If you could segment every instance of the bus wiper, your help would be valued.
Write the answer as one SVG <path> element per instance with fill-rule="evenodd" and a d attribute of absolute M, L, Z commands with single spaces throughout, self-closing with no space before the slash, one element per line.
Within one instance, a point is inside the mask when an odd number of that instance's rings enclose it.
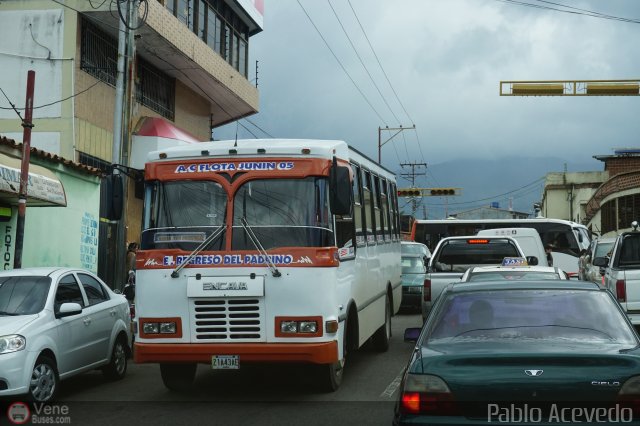
<path fill-rule="evenodd" d="M 194 249 L 184 261 L 172 271 L 171 276 L 173 278 L 179 278 L 179 272 L 188 264 L 191 259 L 199 253 L 206 247 L 217 239 L 225 230 L 226 225 L 223 223 L 195 249 Z"/>
<path fill-rule="evenodd" d="M 255 234 L 253 230 L 249 225 L 245 217 L 242 217 L 240 220 L 241 224 L 258 252 L 263 256 L 267 265 L 271 271 L 273 277 L 280 277 L 281 275 L 277 268 L 270 259 L 266 251 Z"/>

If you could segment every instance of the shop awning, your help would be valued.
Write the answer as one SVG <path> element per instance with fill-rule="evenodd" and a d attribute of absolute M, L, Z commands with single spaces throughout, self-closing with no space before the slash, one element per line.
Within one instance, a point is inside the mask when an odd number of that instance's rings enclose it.
<path fill-rule="evenodd" d="M 27 190 L 27 207 L 46 206 L 67 206 L 66 197 L 63 185 L 53 172 L 41 166 L 29 164 L 29 180 Z M 18 204 L 18 198 L 20 183 L 21 160 L 17 158 L 11 157 L 0 153 L 0 204 L 2 204 L 14 206 Z"/>

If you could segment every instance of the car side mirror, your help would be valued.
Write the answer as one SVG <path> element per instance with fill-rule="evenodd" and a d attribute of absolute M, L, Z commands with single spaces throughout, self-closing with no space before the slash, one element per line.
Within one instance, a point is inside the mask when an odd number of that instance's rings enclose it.
<path fill-rule="evenodd" d="M 539 264 L 538 258 L 535 256 L 527 256 L 526 258 L 528 265 L 535 266 Z"/>
<path fill-rule="evenodd" d="M 593 259 L 592 263 L 594 266 L 603 267 L 603 268 L 607 266 L 608 264 L 608 259 L 605 257 L 597 257 Z"/>
<path fill-rule="evenodd" d="M 78 303 L 62 303 L 59 308 L 55 315 L 56 318 L 61 318 L 76 315 L 82 313 L 82 306 Z"/>
<path fill-rule="evenodd" d="M 404 334 L 404 340 L 405 342 L 409 342 L 416 343 L 420 335 L 421 329 L 422 328 L 406 328 Z"/>

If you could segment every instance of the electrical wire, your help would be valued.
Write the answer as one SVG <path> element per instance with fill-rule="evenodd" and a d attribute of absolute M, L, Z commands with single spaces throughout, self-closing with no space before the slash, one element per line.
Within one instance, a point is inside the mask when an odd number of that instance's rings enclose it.
<path fill-rule="evenodd" d="M 620 17 L 612 15 L 608 15 L 597 12 L 577 8 L 547 1 L 541 0 L 533 0 L 566 8 L 571 10 L 565 10 L 543 5 L 525 2 L 526 1 L 510 0 L 493 0 L 504 3 L 509 3 L 517 5 L 539 9 L 549 10 L 571 14 L 587 16 L 596 18 L 605 19 L 638 24 L 640 20 Z"/>
<path fill-rule="evenodd" d="M 296 0 L 299 5 L 316 31 L 320 36 L 323 41 L 344 72 L 357 90 L 361 95 L 369 106 L 383 123 L 387 126 L 385 121 L 356 83 L 352 76 L 348 72 L 345 67 L 339 59 L 326 40 L 304 7 L 300 2 L 300 0 Z"/>
<path fill-rule="evenodd" d="M 389 104 L 386 98 L 382 93 L 380 89 L 363 60 L 358 51 L 347 32 L 346 29 L 331 2 L 331 0 L 327 0 L 328 3 L 333 13 L 337 20 L 354 52 L 362 65 L 374 86 L 385 104 L 398 124 L 400 124 L 400 121 L 395 113 Z"/>
<path fill-rule="evenodd" d="M 81 91 L 62 99 L 49 103 L 33 107 L 34 111 L 36 109 L 43 108 L 59 103 L 66 101 L 82 94 L 88 91 L 94 87 L 102 81 L 97 81 L 87 88 Z M 0 107 L 0 110 L 24 110 L 27 108 L 17 108 L 10 102 L 8 98 L 5 93 L 5 96 L 9 102 L 12 106 L 11 108 L 7 107 Z M 4 91 L 1 92 L 4 94 Z"/>
<path fill-rule="evenodd" d="M 271 134 L 263 129 L 255 123 L 247 118 L 244 118 L 245 122 L 246 121 L 255 127 L 270 138 L 275 138 Z"/>
<path fill-rule="evenodd" d="M 20 119 L 20 120 L 24 122 L 24 120 L 19 111 L 11 101 L 2 88 L 0 86 L 0 90 L 7 100 L 11 106 L 11 108 L 1 108 L 4 109 L 11 110 L 15 111 L 18 116 Z"/>

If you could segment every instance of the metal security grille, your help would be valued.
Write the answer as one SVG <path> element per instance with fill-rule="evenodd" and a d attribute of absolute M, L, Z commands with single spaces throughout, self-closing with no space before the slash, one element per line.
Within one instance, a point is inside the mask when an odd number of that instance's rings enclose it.
<path fill-rule="evenodd" d="M 116 40 L 83 18 L 81 28 L 81 53 L 80 68 L 96 78 L 112 86 L 116 86 L 118 45 Z M 136 74 L 137 74 L 135 92 L 136 101 L 158 113 L 167 119 L 174 120 L 175 114 L 175 80 L 137 55 Z"/>
<path fill-rule="evenodd" d="M 261 298 L 234 299 L 195 299 L 191 301 L 191 328 L 196 341 L 202 342 L 207 341 L 249 341 L 254 342 L 266 340 L 263 321 L 264 315 L 264 307 Z"/>

